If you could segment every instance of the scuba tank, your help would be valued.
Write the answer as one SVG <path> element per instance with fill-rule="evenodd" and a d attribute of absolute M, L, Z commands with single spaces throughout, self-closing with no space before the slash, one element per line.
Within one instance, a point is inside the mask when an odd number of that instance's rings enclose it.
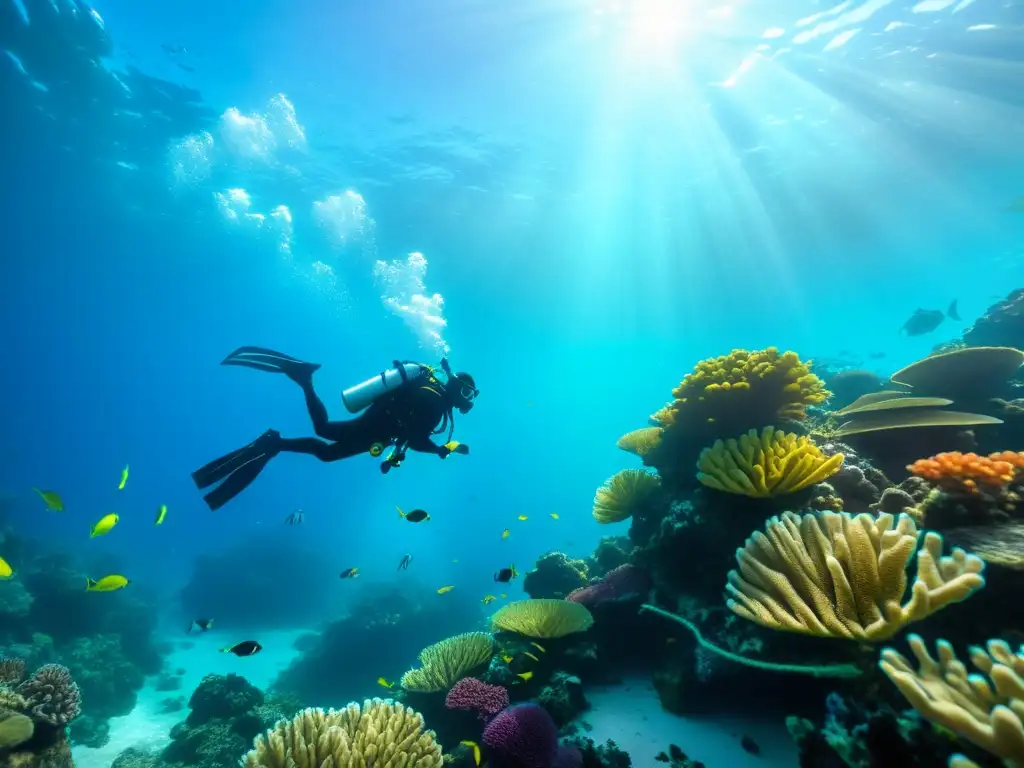
<path fill-rule="evenodd" d="M 386 369 L 375 376 L 343 391 L 342 396 L 343 404 L 349 412 L 355 414 L 365 409 L 384 394 L 395 391 L 411 380 L 418 378 L 429 370 L 426 366 L 417 363 L 394 361 L 394 367 Z"/>

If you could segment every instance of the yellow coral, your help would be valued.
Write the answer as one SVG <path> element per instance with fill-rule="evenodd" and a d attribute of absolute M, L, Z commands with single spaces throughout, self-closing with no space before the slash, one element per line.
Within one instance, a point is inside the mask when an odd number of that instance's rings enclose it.
<path fill-rule="evenodd" d="M 919 667 L 916 671 L 904 657 L 893 649 L 882 651 L 880 667 L 919 713 L 930 721 L 946 728 L 1005 761 L 1008 766 L 1024 766 L 1024 655 L 1013 653 L 1007 643 L 997 640 L 988 641 L 987 648 L 971 647 L 970 654 L 972 663 L 982 674 L 969 675 L 967 668 L 956 656 L 951 645 L 941 639 L 937 644 L 938 660 L 933 659 L 920 636 L 913 635 L 907 638 Z M 963 758 L 952 764 L 963 768 L 974 764 Z"/>
<path fill-rule="evenodd" d="M 605 482 L 596 492 L 592 513 L 598 523 L 606 524 L 619 522 L 627 519 L 654 499 L 662 487 L 658 477 L 644 470 L 630 469 L 621 471 Z"/>
<path fill-rule="evenodd" d="M 872 642 L 888 639 L 906 626 L 965 598 L 984 585 L 982 559 L 954 548 L 950 556 L 942 557 L 942 538 L 936 533 L 927 533 L 917 556 L 917 572 L 908 601 L 901 605 L 907 585 L 906 567 L 918 544 L 920 533 L 912 518 L 883 513 L 877 516 L 827 512 L 800 516 L 787 512 L 768 521 L 765 534 L 756 531 L 737 554 L 739 571 L 730 571 L 726 588 L 731 597 L 727 605 L 735 614 L 769 628 L 824 637 L 837 637 Z"/>
<path fill-rule="evenodd" d="M 770 426 L 763 429 L 760 435 L 752 429 L 737 440 L 718 441 L 710 448 L 704 449 L 699 458 L 697 479 L 704 485 L 721 491 L 755 497 L 766 497 L 791 493 L 821 482 L 839 470 L 844 458 L 841 453 L 826 458 L 809 438 L 777 431 Z"/>
<path fill-rule="evenodd" d="M 512 602 L 499 609 L 491 618 L 492 625 L 495 630 L 514 632 L 529 637 L 540 639 L 551 639 L 586 631 L 593 625 L 593 618 L 589 610 L 582 604 L 565 600 L 551 599 L 530 599 Z"/>
<path fill-rule="evenodd" d="M 751 401 L 764 400 L 758 406 L 766 406 L 771 415 L 793 419 L 806 418 L 805 406 L 822 404 L 830 395 L 821 379 L 810 372 L 809 367 L 792 351 L 781 353 L 773 346 L 760 351 L 733 350 L 729 355 L 706 359 L 698 363 L 692 373 L 685 376 L 681 383 L 673 392 L 676 411 L 682 411 L 699 406 L 713 419 L 719 412 L 726 412 L 738 406 L 745 410 L 750 407 Z"/>
<path fill-rule="evenodd" d="M 616 445 L 621 449 L 641 457 L 645 456 L 651 449 L 657 445 L 660 440 L 662 431 L 661 427 L 647 427 L 632 431 L 620 437 Z"/>
<path fill-rule="evenodd" d="M 375 768 L 440 768 L 444 764 L 441 747 L 436 740 L 434 732 L 426 730 L 422 716 L 410 708 L 389 700 L 374 699 L 364 701 L 363 706 L 352 702 L 343 710 L 306 709 L 290 720 L 281 720 L 270 730 L 256 738 L 253 749 L 243 758 L 245 768 Z"/>
<path fill-rule="evenodd" d="M 451 637 L 429 646 L 421 651 L 419 658 L 422 667 L 409 670 L 402 677 L 400 683 L 405 690 L 420 692 L 436 692 L 449 689 L 459 680 L 466 676 L 476 668 L 488 664 L 494 653 L 493 636 L 484 632 L 471 632 Z"/>
<path fill-rule="evenodd" d="M 30 739 L 34 732 L 34 724 L 31 718 L 23 714 L 9 711 L 0 711 L 0 750 L 12 748 Z"/>

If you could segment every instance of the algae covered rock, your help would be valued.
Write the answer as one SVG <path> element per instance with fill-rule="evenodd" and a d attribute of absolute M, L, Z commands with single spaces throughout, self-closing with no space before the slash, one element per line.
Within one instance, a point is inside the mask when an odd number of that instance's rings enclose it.
<path fill-rule="evenodd" d="M 524 579 L 523 590 L 533 598 L 563 598 L 574 590 L 587 585 L 588 580 L 586 563 L 582 560 L 573 559 L 560 552 L 549 552 L 538 559 L 535 569 L 527 573 Z"/>

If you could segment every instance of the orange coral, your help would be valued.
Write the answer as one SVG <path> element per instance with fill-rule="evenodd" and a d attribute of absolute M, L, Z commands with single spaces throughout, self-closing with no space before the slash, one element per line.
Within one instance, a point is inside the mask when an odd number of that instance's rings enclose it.
<path fill-rule="evenodd" d="M 929 480 L 945 488 L 977 492 L 979 484 L 993 488 L 1001 488 L 1013 482 L 1019 470 L 1024 469 L 1024 452 L 1004 451 L 983 456 L 973 453 L 950 452 L 940 453 L 928 459 L 921 459 L 906 467 L 912 474 Z"/>

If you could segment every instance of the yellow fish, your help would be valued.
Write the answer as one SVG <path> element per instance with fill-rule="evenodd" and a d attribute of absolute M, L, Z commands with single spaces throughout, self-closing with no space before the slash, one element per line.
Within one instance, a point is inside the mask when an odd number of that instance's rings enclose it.
<path fill-rule="evenodd" d="M 392 689 L 396 683 L 387 681 L 384 677 L 377 677 L 377 684 L 386 689 Z"/>
<path fill-rule="evenodd" d="M 504 654 L 500 657 L 505 663 L 509 663 L 513 660 L 513 656 L 508 654 Z"/>
<path fill-rule="evenodd" d="M 42 499 L 49 510 L 61 512 L 65 511 L 64 504 L 60 495 L 54 491 L 43 491 L 37 488 L 32 488 Z"/>
<path fill-rule="evenodd" d="M 0 556 L 0 579 L 10 579 L 13 575 L 13 570 L 9 564 Z"/>
<path fill-rule="evenodd" d="M 504 529 L 501 535 L 501 539 L 506 539 L 510 534 L 510 530 L 506 528 L 507 529 Z"/>
<path fill-rule="evenodd" d="M 157 513 L 154 523 L 154 525 L 161 525 L 165 518 L 167 511 L 167 505 L 159 505 Z"/>
<path fill-rule="evenodd" d="M 551 514 L 550 512 L 550 517 L 555 520 L 557 520 L 560 518 L 559 517 L 558 513 L 552 512 Z"/>
<path fill-rule="evenodd" d="M 524 521 L 528 520 L 528 516 L 526 515 L 519 515 L 517 519 L 520 521 Z"/>
<path fill-rule="evenodd" d="M 546 652 L 546 649 L 538 643 L 536 642 L 531 642 L 530 644 L 542 652 Z"/>
<path fill-rule="evenodd" d="M 479 766 L 481 761 L 481 750 L 478 744 L 472 741 L 465 740 L 460 742 L 460 744 L 471 748 L 473 751 L 474 762 L 475 766 Z"/>
<path fill-rule="evenodd" d="M 126 587 L 130 583 L 128 579 L 121 575 L 112 574 L 104 577 L 98 580 L 87 579 L 86 592 L 109 592 L 118 590 Z"/>
<path fill-rule="evenodd" d="M 481 602 L 485 605 L 489 604 L 497 599 L 494 595 L 487 595 L 482 598 Z"/>
<path fill-rule="evenodd" d="M 127 482 L 129 475 L 129 465 L 126 464 L 124 470 L 123 468 L 120 482 L 118 486 L 118 490 L 123 490 Z"/>
<path fill-rule="evenodd" d="M 524 681 L 529 681 L 533 677 L 534 673 L 531 671 L 526 671 L 528 672 L 520 673 L 516 676 L 520 678 Z"/>
<path fill-rule="evenodd" d="M 447 593 L 454 589 L 454 585 L 448 585 L 442 587 L 437 590 L 437 594 L 442 595 Z"/>
<path fill-rule="evenodd" d="M 535 661 L 539 662 L 540 660 L 538 657 L 528 652 L 523 652 L 523 655 L 527 656 Z"/>
<path fill-rule="evenodd" d="M 507 598 L 507 594 L 505 593 L 500 593 L 500 597 L 501 599 L 505 599 Z"/>
<path fill-rule="evenodd" d="M 109 513 L 101 518 L 91 529 L 90 538 L 107 534 L 119 522 L 119 516 L 114 513 Z"/>

